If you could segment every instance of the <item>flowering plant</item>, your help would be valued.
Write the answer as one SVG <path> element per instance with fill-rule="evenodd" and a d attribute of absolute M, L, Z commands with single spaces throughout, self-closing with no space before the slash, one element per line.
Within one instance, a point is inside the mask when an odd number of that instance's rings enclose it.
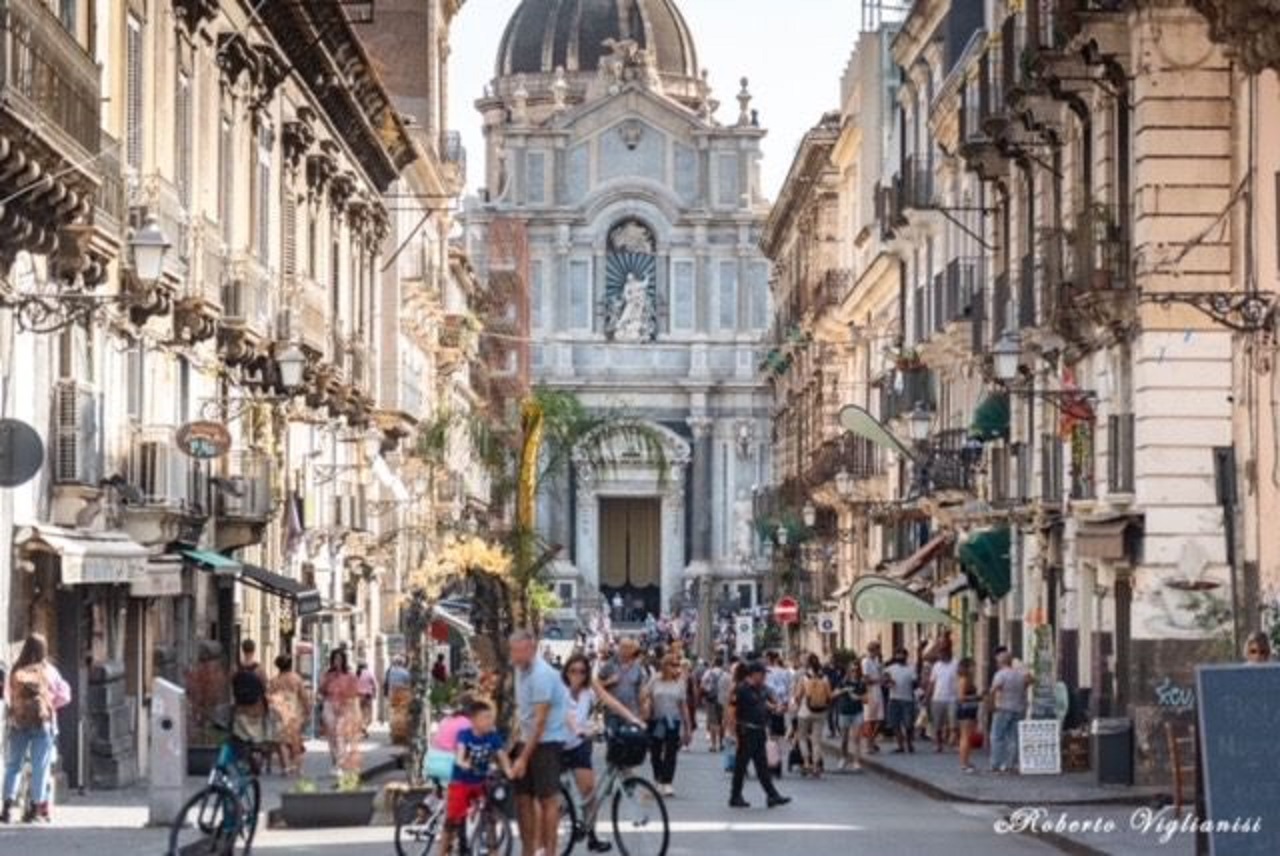
<path fill-rule="evenodd" d="M 408 589 L 422 591 L 431 600 L 437 599 L 449 583 L 475 572 L 480 572 L 499 577 L 508 577 L 512 569 L 512 558 L 506 550 L 477 536 L 468 536 L 449 543 L 410 575 Z"/>

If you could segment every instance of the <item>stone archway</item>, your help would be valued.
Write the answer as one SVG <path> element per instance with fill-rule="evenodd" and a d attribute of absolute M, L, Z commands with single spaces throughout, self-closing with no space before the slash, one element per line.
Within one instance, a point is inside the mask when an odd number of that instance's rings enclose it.
<path fill-rule="evenodd" d="M 613 463 L 605 468 L 597 468 L 575 455 L 576 536 L 575 565 L 587 587 L 606 593 L 634 583 L 636 588 L 644 588 L 649 580 L 642 578 L 627 581 L 617 568 L 602 569 L 602 540 L 609 533 L 602 533 L 602 509 L 609 508 L 608 515 L 633 513 L 642 521 L 651 515 L 643 509 L 650 503 L 656 504 L 656 527 L 642 522 L 630 530 L 632 537 L 642 537 L 651 530 L 659 543 L 646 547 L 657 551 L 659 592 L 656 603 L 660 611 L 668 611 L 672 598 L 683 592 L 683 575 L 686 564 L 684 495 L 691 449 L 687 441 L 668 429 L 649 422 L 649 427 L 661 437 L 666 459 L 666 472 L 659 472 L 659 462 L 648 459 L 641 449 L 619 446 L 610 450 L 608 457 Z"/>

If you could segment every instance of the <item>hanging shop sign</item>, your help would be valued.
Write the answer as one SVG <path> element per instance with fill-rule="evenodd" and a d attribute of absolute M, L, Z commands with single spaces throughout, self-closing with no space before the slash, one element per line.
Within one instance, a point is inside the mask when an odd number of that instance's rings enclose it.
<path fill-rule="evenodd" d="M 230 449 L 232 441 L 230 433 L 226 426 L 218 422 L 206 421 L 196 421 L 183 424 L 177 430 L 175 439 L 180 450 L 188 456 L 200 460 L 208 460 L 220 457 Z"/>

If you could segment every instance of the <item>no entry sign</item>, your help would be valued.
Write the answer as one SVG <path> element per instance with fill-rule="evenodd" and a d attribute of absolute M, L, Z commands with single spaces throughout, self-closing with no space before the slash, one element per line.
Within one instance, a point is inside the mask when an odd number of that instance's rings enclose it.
<path fill-rule="evenodd" d="M 798 602 L 793 597 L 783 597 L 777 601 L 774 607 L 773 612 L 775 619 L 782 625 L 798 623 L 800 611 Z"/>

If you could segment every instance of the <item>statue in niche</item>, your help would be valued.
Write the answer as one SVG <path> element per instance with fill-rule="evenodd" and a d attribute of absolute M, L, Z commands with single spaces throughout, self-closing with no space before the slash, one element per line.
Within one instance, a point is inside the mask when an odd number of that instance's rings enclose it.
<path fill-rule="evenodd" d="M 606 331 L 610 339 L 617 342 L 638 343 L 653 341 L 657 333 L 656 266 L 655 245 L 652 233 L 646 225 L 634 219 L 626 219 L 609 231 L 606 283 Z"/>
<path fill-rule="evenodd" d="M 634 342 L 649 341 L 652 337 L 650 326 L 651 308 L 649 304 L 649 281 L 647 277 L 639 278 L 633 273 L 628 273 L 622 292 L 621 308 L 614 326 L 613 340 L 623 342 Z"/>

